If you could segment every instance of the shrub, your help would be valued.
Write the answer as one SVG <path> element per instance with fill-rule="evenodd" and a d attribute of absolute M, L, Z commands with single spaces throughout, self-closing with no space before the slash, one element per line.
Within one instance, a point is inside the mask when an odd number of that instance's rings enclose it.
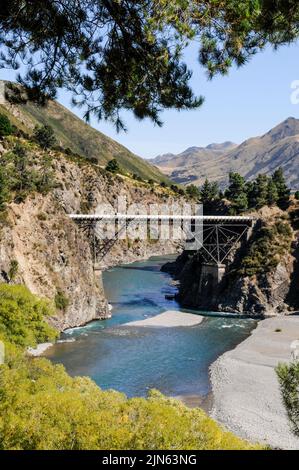
<path fill-rule="evenodd" d="M 111 159 L 106 166 L 106 171 L 110 172 L 111 173 L 118 173 L 120 171 L 120 167 L 116 159 Z"/>
<path fill-rule="evenodd" d="M 18 261 L 16 260 L 12 260 L 10 264 L 10 267 L 8 273 L 9 280 L 12 281 L 14 280 L 17 274 L 18 270 Z"/>
<path fill-rule="evenodd" d="M 287 412 L 293 431 L 299 437 L 299 361 L 291 364 L 279 364 L 276 370 L 278 376 L 282 394 L 283 399 Z"/>
<path fill-rule="evenodd" d="M 52 148 L 56 143 L 56 139 L 53 128 L 51 126 L 47 125 L 42 125 L 44 126 L 37 126 L 35 127 L 33 136 L 36 142 L 44 149 Z"/>
<path fill-rule="evenodd" d="M 9 135 L 13 134 L 14 130 L 14 129 L 9 119 L 6 115 L 1 113 L 0 116 L 0 137 L 8 136 Z"/>
<path fill-rule="evenodd" d="M 60 310 L 65 311 L 69 304 L 69 300 L 62 291 L 58 290 L 55 296 L 55 305 L 58 310 Z"/>
<path fill-rule="evenodd" d="M 190 198 L 198 200 L 200 199 L 201 193 L 199 188 L 193 184 L 189 184 L 186 189 L 186 193 Z"/>
<path fill-rule="evenodd" d="M 7 200 L 8 202 L 9 195 L 9 191 L 5 169 L 1 161 L 0 166 L 0 212 L 5 210 L 6 205 Z"/>
<path fill-rule="evenodd" d="M 7 359 L 8 364 L 1 367 L 0 433 L 1 437 L 0 450 L 16 449 L 23 450 L 140 450 L 144 449 L 159 450 L 167 449 L 176 450 L 206 449 L 217 450 L 227 449 L 240 450 L 259 448 L 236 437 L 231 433 L 226 431 L 199 409 L 188 409 L 178 401 L 164 397 L 158 392 L 152 391 L 148 399 L 140 398 L 127 399 L 124 394 L 110 390 L 104 392 L 90 379 L 81 377 L 71 378 L 61 365 L 52 365 L 47 359 L 23 360 L 13 351 Z"/>
<path fill-rule="evenodd" d="M 296 191 L 294 197 L 295 195 L 295 199 L 298 200 L 299 200 L 299 191 Z"/>
<path fill-rule="evenodd" d="M 41 221 L 46 221 L 47 219 L 47 214 L 43 212 L 40 212 L 37 216 L 38 220 Z"/>
<path fill-rule="evenodd" d="M 52 309 L 47 301 L 38 298 L 29 291 L 25 286 L 19 285 L 14 285 L 0 284 L 0 332 L 1 336 L 13 343 L 23 346 L 30 346 L 50 340 L 56 339 L 56 331 L 46 323 L 45 318 L 53 313 Z"/>

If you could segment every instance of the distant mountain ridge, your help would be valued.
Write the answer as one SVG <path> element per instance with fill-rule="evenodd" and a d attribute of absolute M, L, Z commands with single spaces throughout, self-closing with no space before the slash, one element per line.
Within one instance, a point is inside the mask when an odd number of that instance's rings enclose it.
<path fill-rule="evenodd" d="M 260 137 L 250 138 L 238 145 L 228 142 L 220 144 L 211 144 L 204 148 L 200 147 L 191 147 L 177 155 L 169 154 L 161 155 L 150 161 L 173 180 L 179 183 L 186 184 L 192 183 L 201 185 L 206 177 L 219 183 L 220 187 L 225 187 L 228 181 L 228 172 L 237 171 L 247 179 L 255 178 L 258 173 L 272 174 L 279 166 L 283 168 L 288 183 L 293 190 L 299 190 L 299 119 L 290 117 Z"/>

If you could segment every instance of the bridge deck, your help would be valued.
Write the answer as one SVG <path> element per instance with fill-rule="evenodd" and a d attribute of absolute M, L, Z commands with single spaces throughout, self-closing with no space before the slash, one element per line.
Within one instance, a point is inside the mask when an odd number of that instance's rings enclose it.
<path fill-rule="evenodd" d="M 112 215 L 106 214 L 69 214 L 69 216 L 72 220 L 83 221 L 104 221 L 133 220 L 165 220 L 169 221 L 176 220 L 180 220 L 182 221 L 187 220 L 207 222 L 231 223 L 236 222 L 250 223 L 254 221 L 254 217 L 246 216 L 209 216 L 187 215 L 159 215 L 135 214 L 131 215 L 127 214 L 116 214 Z"/>

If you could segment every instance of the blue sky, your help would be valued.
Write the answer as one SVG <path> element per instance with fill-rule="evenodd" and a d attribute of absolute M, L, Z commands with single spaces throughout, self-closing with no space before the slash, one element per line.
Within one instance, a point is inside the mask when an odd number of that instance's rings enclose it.
<path fill-rule="evenodd" d="M 161 113 L 164 124 L 162 128 L 153 125 L 150 120 L 139 122 L 128 112 L 123 114 L 128 129 L 127 133 L 117 133 L 111 124 L 92 119 L 91 124 L 96 128 L 118 141 L 140 156 L 148 158 L 167 152 L 178 153 L 191 146 L 205 146 L 213 142 L 222 142 L 228 140 L 240 143 L 247 138 L 263 134 L 280 122 L 290 116 L 299 118 L 299 105 L 292 104 L 290 99 L 292 82 L 299 79 L 299 44 L 288 47 L 284 47 L 276 51 L 269 49 L 253 57 L 249 63 L 240 69 L 232 69 L 228 76 L 215 78 L 211 81 L 207 80 L 204 72 L 197 61 L 197 46 L 190 47 L 186 53 L 186 61 L 193 71 L 192 83 L 195 93 L 203 95 L 205 99 L 204 105 L 196 111 L 168 111 Z M 81 117 L 84 111 L 75 108 L 71 108 L 69 95 L 61 90 L 57 99 Z M 0 71 L 0 79 L 14 79 L 13 73 L 7 71 Z"/>

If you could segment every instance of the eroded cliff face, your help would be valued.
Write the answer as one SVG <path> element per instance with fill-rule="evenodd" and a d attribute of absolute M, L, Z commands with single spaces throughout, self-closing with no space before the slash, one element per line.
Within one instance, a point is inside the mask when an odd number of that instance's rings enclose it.
<path fill-rule="evenodd" d="M 1 223 L 0 238 L 0 281 L 8 282 L 23 283 L 34 293 L 55 302 L 55 297 L 63 297 L 65 305 L 57 309 L 56 317 L 49 319 L 59 330 L 82 325 L 94 320 L 107 318 L 110 314 L 102 283 L 102 274 L 98 271 L 94 272 L 92 252 L 87 235 L 68 217 L 69 213 L 93 213 L 99 204 L 106 203 L 114 204 L 120 194 L 126 196 L 129 204 L 133 202 L 152 203 L 171 202 L 171 197 L 162 191 L 154 194 L 150 188 L 118 176 L 113 176 L 94 165 L 81 161 L 74 161 L 63 153 L 51 151 L 52 166 L 56 186 L 47 195 L 37 194 L 30 194 L 24 202 L 8 204 L 6 220 Z M 153 255 L 174 252 L 179 248 L 174 242 L 129 241 L 124 240 L 116 243 L 101 263 L 103 268 L 121 263 L 130 262 Z M 14 262 L 18 267 L 15 276 L 10 280 L 10 272 Z M 43 152 L 35 150 L 37 159 L 43 158 Z"/>
<path fill-rule="evenodd" d="M 199 254 L 193 255 L 184 252 L 173 265 L 164 268 L 173 274 L 180 282 L 178 298 L 183 306 L 212 311 L 233 312 L 261 316 L 270 316 L 290 313 L 299 309 L 299 262 L 298 213 L 298 203 L 293 202 L 289 211 L 283 212 L 276 208 L 271 209 L 267 208 L 254 215 L 260 218 L 260 226 L 248 241 L 241 249 L 236 251 L 226 268 L 226 274 L 217 288 L 210 289 L 208 284 L 203 286 L 201 282 L 202 268 L 202 261 Z M 284 224 L 289 227 L 290 233 L 278 235 L 282 243 L 277 245 L 274 255 L 269 249 L 268 257 L 274 257 L 273 268 L 266 267 L 267 257 L 267 251 L 263 255 L 260 262 L 266 265 L 261 265 L 257 273 L 249 275 L 244 262 L 251 252 L 253 244 L 261 229 L 266 227 L 270 229 L 277 223 L 281 224 L 284 232 Z M 250 264 L 255 268 L 256 258 Z"/>
<path fill-rule="evenodd" d="M 17 261 L 18 265 L 17 274 L 13 282 L 23 283 L 34 293 L 55 302 L 55 296 L 62 294 L 69 304 L 62 310 L 57 309 L 57 315 L 49 321 L 60 330 L 88 323 L 92 320 L 105 318 L 110 314 L 101 283 L 101 274 L 95 275 L 88 242 L 80 231 L 70 220 L 52 194 L 45 197 L 39 195 L 21 204 L 11 204 L 8 213 L 7 225 L 2 228 L 1 235 L 0 261 L 2 281 L 7 281 L 12 260 Z"/>

